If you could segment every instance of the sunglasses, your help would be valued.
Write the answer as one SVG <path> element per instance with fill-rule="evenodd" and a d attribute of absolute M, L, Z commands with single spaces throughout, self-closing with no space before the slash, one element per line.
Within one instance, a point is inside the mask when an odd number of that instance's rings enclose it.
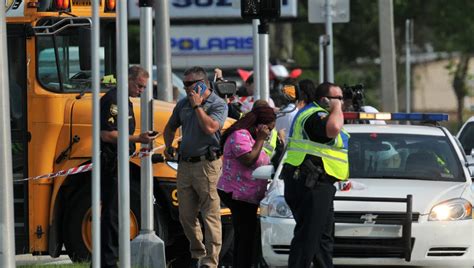
<path fill-rule="evenodd" d="M 200 80 L 188 81 L 183 81 L 183 83 L 185 87 L 189 87 L 196 83 L 200 81 L 203 81 L 203 79 L 198 79 Z"/>
<path fill-rule="evenodd" d="M 343 99 L 343 96 L 326 96 L 326 98 L 331 99 L 337 99 L 341 101 L 343 101 L 344 97 Z"/>

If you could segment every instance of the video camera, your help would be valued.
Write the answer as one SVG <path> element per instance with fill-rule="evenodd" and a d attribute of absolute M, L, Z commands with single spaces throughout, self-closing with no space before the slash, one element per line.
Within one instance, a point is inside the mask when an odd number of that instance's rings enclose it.
<path fill-rule="evenodd" d="M 361 84 L 356 84 L 358 85 L 350 86 L 344 85 L 342 89 L 343 93 L 343 96 L 344 100 L 349 100 L 353 101 L 351 106 L 352 110 L 356 112 L 360 112 L 361 108 L 364 104 L 364 86 Z"/>

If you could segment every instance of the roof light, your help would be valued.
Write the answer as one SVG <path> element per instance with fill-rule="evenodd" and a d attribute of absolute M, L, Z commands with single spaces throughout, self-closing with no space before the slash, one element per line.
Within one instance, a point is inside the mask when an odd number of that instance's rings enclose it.
<path fill-rule="evenodd" d="M 344 112 L 344 119 L 349 120 L 384 120 L 389 121 L 387 120 L 406 121 L 448 121 L 448 115 L 439 113 L 371 113 L 359 112 L 361 113 L 353 112 Z"/>
<path fill-rule="evenodd" d="M 116 0 L 105 0 L 105 12 L 115 12 L 116 6 Z"/>
<path fill-rule="evenodd" d="M 54 2 L 54 6 L 56 9 L 56 11 L 65 11 L 69 9 L 70 5 L 70 0 L 55 0 Z"/>

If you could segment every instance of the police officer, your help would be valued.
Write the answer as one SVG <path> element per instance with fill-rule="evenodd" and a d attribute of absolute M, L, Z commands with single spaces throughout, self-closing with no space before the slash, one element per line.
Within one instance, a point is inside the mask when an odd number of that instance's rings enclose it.
<path fill-rule="evenodd" d="M 106 93 L 100 100 L 101 116 L 100 126 L 101 148 L 101 193 L 102 197 L 101 222 L 101 267 L 117 267 L 118 253 L 118 205 L 117 156 L 117 140 L 118 136 L 117 119 L 118 112 L 117 101 L 117 88 L 113 88 Z M 145 88 L 149 77 L 148 72 L 139 66 L 133 66 L 128 69 L 129 97 L 139 97 Z M 135 143 L 150 143 L 157 137 L 147 133 L 142 133 L 138 135 L 133 135 L 135 128 L 135 118 L 132 104 L 129 99 L 129 153 L 132 154 L 136 148 Z"/>
<path fill-rule="evenodd" d="M 314 92 L 310 98 L 310 102 L 298 112 L 292 125 L 284 168 L 282 175 L 285 182 L 285 199 L 289 206 L 296 222 L 293 239 L 291 243 L 288 268 L 301 268 L 310 267 L 312 261 L 315 267 L 333 267 L 332 256 L 334 239 L 332 234 L 334 222 L 333 200 L 336 190 L 333 184 L 338 180 L 346 180 L 349 174 L 347 151 L 348 134 L 343 130 L 343 122 L 342 103 L 343 97 L 341 88 L 334 84 L 326 82 L 321 84 L 314 90 L 302 89 L 306 92 Z M 314 87 L 313 82 L 302 81 L 300 87 Z"/>

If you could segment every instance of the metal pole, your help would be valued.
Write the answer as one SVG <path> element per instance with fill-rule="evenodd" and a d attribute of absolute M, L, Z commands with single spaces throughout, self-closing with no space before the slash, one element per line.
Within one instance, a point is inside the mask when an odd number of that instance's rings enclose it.
<path fill-rule="evenodd" d="M 398 97 L 397 92 L 396 69 L 395 47 L 394 34 L 393 11 L 393 0 L 379 0 L 378 4 L 379 10 L 379 27 L 381 62 L 381 72 L 382 94 L 382 103 L 383 111 L 388 112 L 398 112 Z"/>
<path fill-rule="evenodd" d="M 258 26 L 259 40 L 259 50 L 260 56 L 259 54 L 260 72 L 260 99 L 268 101 L 269 99 L 269 28 L 268 23 L 264 20 L 260 20 L 260 25 Z"/>
<path fill-rule="evenodd" d="M 260 61 L 259 54 L 260 56 L 259 49 L 260 49 L 259 42 L 259 36 L 258 32 L 259 20 L 257 19 L 253 19 L 252 21 L 253 33 L 253 68 L 254 94 L 254 98 L 255 100 L 260 99 Z"/>
<path fill-rule="evenodd" d="M 327 62 L 326 60 L 327 68 L 326 67 L 327 74 L 327 81 L 330 82 L 334 82 L 334 72 L 333 51 L 333 38 L 332 17 L 332 13 L 331 0 L 326 0 L 325 5 L 325 12 L 326 22 L 325 24 L 326 34 L 328 37 L 328 42 L 329 42 L 326 47 L 326 52 Z"/>
<path fill-rule="evenodd" d="M 129 214 L 130 208 L 130 200 L 129 191 L 130 187 L 129 180 L 129 136 L 128 131 L 129 127 L 128 116 L 129 110 L 128 103 L 129 99 L 128 86 L 128 51 L 127 4 L 127 0 L 119 0 L 117 7 L 118 20 L 117 23 L 117 32 L 118 84 L 118 166 L 119 198 L 119 262 L 121 268 L 126 268 L 130 267 L 130 218 Z"/>
<path fill-rule="evenodd" d="M 101 172 L 100 153 L 100 72 L 100 61 L 99 57 L 100 41 L 100 30 L 99 7 L 99 1 L 92 1 L 92 21 L 91 44 L 92 84 L 93 118 L 93 126 L 92 130 L 93 142 L 93 148 L 92 161 L 93 165 L 92 176 L 92 267 L 97 268 L 101 266 L 100 261 L 101 252 L 100 227 L 100 176 Z"/>
<path fill-rule="evenodd" d="M 320 84 L 324 82 L 325 78 L 324 80 L 325 75 L 324 68 L 325 61 L 324 60 L 324 52 L 326 43 L 326 39 L 324 35 L 320 35 L 322 36 L 319 36 L 319 82 Z"/>
<path fill-rule="evenodd" d="M 153 232 L 153 192 L 152 169 L 151 157 L 142 157 L 141 162 L 141 232 L 149 233 Z M 142 67 L 146 69 L 151 74 L 152 72 L 153 58 L 153 41 L 152 37 L 153 33 L 152 16 L 152 7 L 140 7 L 140 52 L 141 50 L 140 60 Z M 147 86 L 141 97 L 141 131 L 143 132 L 152 130 L 153 116 L 151 112 L 153 83 L 152 79 L 148 79 Z M 152 144 L 142 144 L 142 147 L 152 147 Z"/>
<path fill-rule="evenodd" d="M 156 0 L 155 3 L 155 28 L 156 50 L 157 79 L 158 99 L 170 102 L 173 100 L 172 87 L 171 55 L 170 32 L 169 6 L 168 1 Z"/>
<path fill-rule="evenodd" d="M 405 30 L 406 52 L 406 112 L 410 114 L 411 106 L 411 50 L 410 52 L 411 46 L 411 21 L 407 18 L 405 25 L 406 29 Z"/>
<path fill-rule="evenodd" d="M 7 46 L 6 41 L 7 37 L 5 19 L 5 10 L 2 6 L 0 13 L 0 81 L 1 85 L 0 92 L 0 124 L 2 127 L 0 131 L 0 172 L 1 176 L 0 181 L 0 233 L 2 236 L 0 247 L 0 267 L 15 267 L 15 256 L 14 213 L 13 209 L 14 205 L 13 198 L 13 177 L 12 173 L 11 144 L 10 109 L 9 86 L 8 75 Z"/>

